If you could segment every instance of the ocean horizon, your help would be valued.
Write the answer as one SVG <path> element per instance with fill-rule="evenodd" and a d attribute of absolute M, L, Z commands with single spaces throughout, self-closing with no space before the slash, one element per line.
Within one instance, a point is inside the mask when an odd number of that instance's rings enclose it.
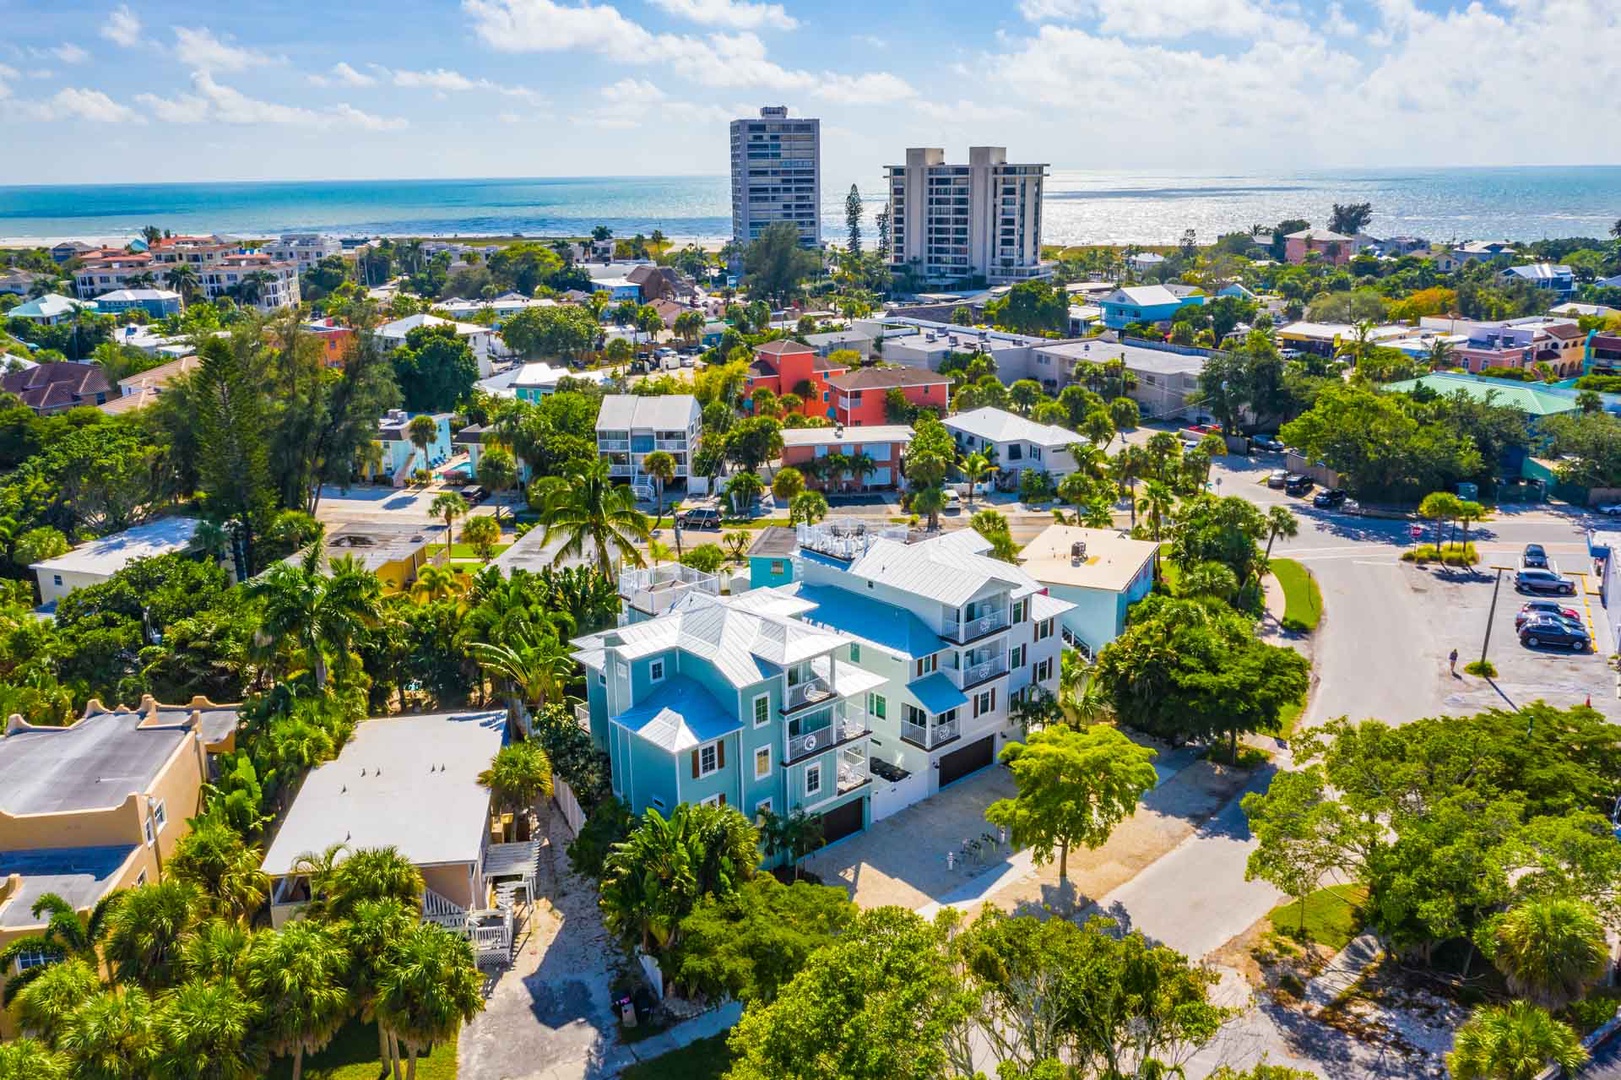
<path fill-rule="evenodd" d="M 0 243 L 123 240 L 150 224 L 179 233 L 218 233 L 257 237 L 292 231 L 318 231 L 347 236 L 579 236 L 605 224 L 620 238 L 658 229 L 675 242 L 719 243 L 730 235 L 729 178 L 717 176 L 185 182 L 142 184 L 0 186 Z M 1437 242 L 1481 238 L 1523 241 L 1566 236 L 1606 237 L 1621 212 L 1621 166 L 1528 166 L 1497 168 L 1362 169 L 1243 175 L 1200 175 L 1153 172 L 1053 170 L 1043 199 L 1043 241 L 1050 244 L 1171 244 L 1191 228 L 1202 243 L 1223 234 L 1296 217 L 1325 225 L 1333 202 L 1371 202 L 1374 235 L 1417 235 Z M 844 237 L 846 187 L 823 185 L 823 239 Z M 868 236 L 885 191 L 876 183 L 863 191 Z"/>

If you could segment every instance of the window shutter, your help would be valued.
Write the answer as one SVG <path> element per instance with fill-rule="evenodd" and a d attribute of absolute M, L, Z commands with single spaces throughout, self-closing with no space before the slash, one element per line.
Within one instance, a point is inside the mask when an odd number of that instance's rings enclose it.
<path fill-rule="evenodd" d="M 717 757 L 717 764 L 718 768 L 725 768 L 724 739 L 716 743 Z"/>
<path fill-rule="evenodd" d="M 691 773 L 693 779 L 697 779 L 700 774 L 700 764 L 699 751 L 695 749 L 691 753 Z"/>
<path fill-rule="evenodd" d="M 726 796 L 723 791 L 719 796 L 719 805 L 723 806 L 727 805 L 727 800 Z"/>

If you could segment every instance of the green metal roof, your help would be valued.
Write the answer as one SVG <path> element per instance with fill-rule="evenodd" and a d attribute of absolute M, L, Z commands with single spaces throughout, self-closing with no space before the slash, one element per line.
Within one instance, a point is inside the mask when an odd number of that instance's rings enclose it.
<path fill-rule="evenodd" d="M 1384 389 L 1409 394 L 1419 385 L 1444 396 L 1461 390 L 1477 401 L 1486 401 L 1489 395 L 1492 404 L 1513 407 L 1529 415 L 1538 417 L 1573 412 L 1577 407 L 1574 395 L 1567 395 L 1545 389 L 1539 385 L 1503 379 L 1484 378 L 1446 373 L 1432 373 L 1416 379 L 1390 383 Z"/>

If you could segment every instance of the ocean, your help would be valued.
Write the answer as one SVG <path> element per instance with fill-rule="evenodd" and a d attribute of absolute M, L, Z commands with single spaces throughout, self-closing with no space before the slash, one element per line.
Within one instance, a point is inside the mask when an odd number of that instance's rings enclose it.
<path fill-rule="evenodd" d="M 666 177 L 244 182 L 58 186 L 0 186 L 0 241 L 127 238 L 149 223 L 179 233 L 217 233 L 260 237 L 286 231 L 321 231 L 344 235 L 583 235 L 601 223 L 622 237 L 661 230 L 671 239 L 716 242 L 730 235 L 729 180 L 724 176 Z M 1438 241 L 1478 238 L 1522 240 L 1574 236 L 1605 237 L 1621 212 L 1621 166 L 1397 169 L 1210 176 L 1055 170 L 1049 178 L 1043 209 L 1043 240 L 1048 243 L 1176 243 L 1190 227 L 1204 243 L 1223 233 L 1300 217 L 1323 226 L 1334 202 L 1372 202 L 1374 235 L 1415 235 Z M 827 178 L 824 182 L 824 237 L 843 237 L 845 188 Z M 868 232 L 884 191 L 876 183 L 865 191 Z"/>

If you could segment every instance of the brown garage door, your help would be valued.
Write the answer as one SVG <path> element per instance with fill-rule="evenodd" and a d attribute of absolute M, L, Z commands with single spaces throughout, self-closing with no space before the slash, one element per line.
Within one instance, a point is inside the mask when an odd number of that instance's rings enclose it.
<path fill-rule="evenodd" d="M 864 828 L 864 798 L 859 798 L 820 815 L 825 843 L 831 843 L 860 831 Z"/>
<path fill-rule="evenodd" d="M 991 764 L 994 758 L 995 736 L 989 736 L 968 746 L 944 755 L 939 762 L 939 785 L 943 787 L 967 775 Z"/>

